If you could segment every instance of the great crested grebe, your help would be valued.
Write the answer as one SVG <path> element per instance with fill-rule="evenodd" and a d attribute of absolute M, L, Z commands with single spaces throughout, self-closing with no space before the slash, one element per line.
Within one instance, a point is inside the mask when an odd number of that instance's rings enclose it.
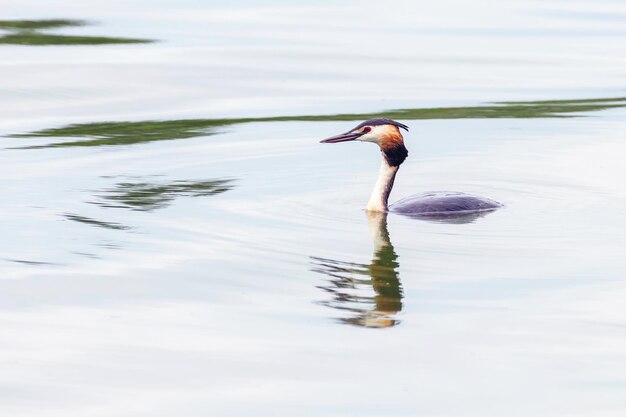
<path fill-rule="evenodd" d="M 413 196 L 403 199 L 388 207 L 388 199 L 399 167 L 404 161 L 408 155 L 400 129 L 409 130 L 406 125 L 387 118 L 373 118 L 360 124 L 348 132 L 322 140 L 321 143 L 335 143 L 355 140 L 374 143 L 379 146 L 383 157 L 377 182 L 366 207 L 367 211 L 384 212 L 392 212 L 419 217 L 441 217 L 470 215 L 494 210 L 503 206 L 496 201 L 459 192 L 436 192 Z"/>

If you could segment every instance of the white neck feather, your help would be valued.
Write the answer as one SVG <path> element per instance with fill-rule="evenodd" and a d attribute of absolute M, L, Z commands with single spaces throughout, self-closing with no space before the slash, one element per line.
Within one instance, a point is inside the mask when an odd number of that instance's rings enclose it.
<path fill-rule="evenodd" d="M 388 200 L 399 166 L 390 166 L 385 157 L 383 157 L 377 181 L 373 190 L 366 208 L 369 211 L 386 212 L 388 208 Z"/>

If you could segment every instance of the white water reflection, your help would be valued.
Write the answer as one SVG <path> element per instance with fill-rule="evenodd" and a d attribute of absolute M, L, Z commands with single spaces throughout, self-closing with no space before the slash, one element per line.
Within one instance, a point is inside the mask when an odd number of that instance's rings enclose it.
<path fill-rule="evenodd" d="M 624 109 L 613 109 L 562 119 L 436 120 L 406 121 L 412 128 L 406 140 L 410 153 L 397 178 L 391 201 L 423 191 L 455 190 L 484 195 L 507 204 L 506 208 L 467 224 L 432 223 L 391 215 L 386 223 L 402 305 L 384 311 L 397 325 L 381 330 L 337 323 L 340 311 L 322 305 L 327 275 L 312 271 L 311 257 L 369 266 L 375 258 L 364 206 L 377 172 L 379 155 L 371 146 L 323 147 L 317 140 L 353 126 L 353 122 L 265 122 L 231 126 L 223 134 L 126 146 L 15 150 L 26 138 L 0 137 L 0 214 L 3 236 L 0 242 L 0 412 L 13 416 L 313 416 L 491 416 L 621 416 L 626 410 L 626 393 L 625 213 Z M 313 8 L 283 3 L 220 5 L 194 1 L 90 4 L 66 1 L 49 10 L 29 0 L 8 5 L 11 19 L 62 17 L 99 20 L 101 25 L 71 30 L 82 34 L 159 39 L 157 44 L 38 48 L 0 46 L 0 132 L 10 134 L 101 121 L 324 114 L 512 100 L 624 96 L 624 79 L 623 4 L 616 2 L 500 2 L 492 4 L 399 2 L 384 9 L 370 2 L 321 3 Z M 213 195 L 173 197 L 159 210 L 108 209 L 92 203 L 95 195 L 122 182 L 146 184 L 235 179 L 233 189 Z M 50 143 L 50 138 L 28 138 L 28 145 Z"/>
<path fill-rule="evenodd" d="M 154 118 L 211 117 L 342 112 L 439 105 L 466 104 L 503 100 L 602 97 L 622 91 L 626 80 L 623 72 L 626 28 L 623 20 L 609 18 L 571 19 L 567 12 L 616 14 L 625 13 L 623 5 L 613 2 L 577 3 L 512 1 L 477 4 L 451 0 L 442 2 L 396 2 L 388 8 L 372 2 L 324 3 L 311 7 L 281 3 L 252 4 L 241 2 L 226 6 L 220 3 L 182 5 L 176 2 L 134 2 L 122 8 L 68 1 L 49 11 L 29 1 L 10 4 L 13 18 L 44 18 L 61 17 L 101 21 L 98 26 L 73 29 L 67 33 L 157 39 L 162 42 L 146 45 L 46 48 L 0 47 L 0 75 L 3 80 L 0 103 L 7 113 L 0 127 L 7 134 L 71 123 Z"/>
<path fill-rule="evenodd" d="M 49 149 L 10 152 L 24 166 L 28 155 L 44 165 L 39 172 L 33 162 L 25 181 L 30 185 L 4 201 L 47 203 L 47 207 L 6 214 L 6 233 L 17 238 L 3 243 L 3 252 L 17 259 L 63 260 L 64 266 L 3 263 L 3 295 L 2 328 L 12 336 L 2 343 L 3 356 L 14 358 L 2 385 L 22 388 L 2 399 L 18 414 L 28 410 L 33 397 L 54 413 L 77 414 L 90 410 L 121 410 L 131 406 L 119 398 L 133 398 L 137 414 L 171 415 L 172 408 L 197 416 L 208 411 L 246 415 L 254 408 L 273 409 L 280 404 L 280 415 L 302 415 L 302 404 L 325 414 L 321 403 L 330 403 L 341 415 L 360 409 L 367 415 L 406 414 L 415 410 L 443 415 L 460 411 L 444 399 L 453 394 L 468 415 L 506 410 L 523 393 L 538 399 L 519 408 L 520 412 L 542 414 L 574 410 L 560 405 L 576 396 L 575 406 L 588 413 L 602 406 L 621 410 L 622 304 L 624 234 L 614 226 L 625 222 L 619 203 L 625 198 L 620 186 L 623 123 L 618 110 L 595 119 L 458 121 L 419 122 L 421 132 L 407 136 L 411 156 L 401 169 L 392 199 L 432 189 L 456 189 L 487 194 L 507 203 L 506 209 L 469 224 L 435 224 L 391 215 L 389 231 L 398 260 L 404 300 L 392 333 L 366 332 L 333 323 L 334 312 L 315 303 L 323 298 L 321 274 L 309 272 L 311 256 L 365 263 L 372 257 L 371 237 L 362 211 L 376 173 L 378 155 L 368 145 L 327 149 L 315 140 L 351 122 L 304 124 L 310 137 L 294 138 L 299 123 L 247 125 L 221 137 L 158 143 L 111 152 Z M 154 213 L 108 210 L 88 204 L 95 180 L 118 170 L 113 157 L 117 152 L 131 177 L 155 171 L 170 177 L 194 178 L 199 171 L 219 177 L 236 172 L 240 178 L 234 190 L 206 199 L 181 199 Z M 88 217 L 133 225 L 140 233 L 98 228 L 76 222 L 53 220 L 69 209 Z M 36 382 L 41 371 L 56 376 L 64 385 L 63 394 Z M 365 386 L 377 385 L 381 378 L 389 379 L 372 398 L 358 396 Z M 168 407 L 152 406 L 147 397 L 164 392 Z M 93 253 L 101 259 L 69 254 L 70 250 Z M 175 164 L 167 170 L 161 162 L 166 155 Z M 57 404 L 65 395 L 84 399 Z M 45 182 L 51 172 L 65 181 Z M 116 242 L 117 250 L 102 248 L 106 242 Z M 234 406 L 232 400 L 246 398 L 245 404 Z M 472 384 L 479 373 L 483 384 Z M 70 176 L 78 170 L 85 179 Z"/>

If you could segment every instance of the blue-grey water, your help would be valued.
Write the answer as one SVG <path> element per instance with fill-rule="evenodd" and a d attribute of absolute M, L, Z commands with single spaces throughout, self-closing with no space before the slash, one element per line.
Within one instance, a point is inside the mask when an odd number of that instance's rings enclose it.
<path fill-rule="evenodd" d="M 2 21 L 61 19 L 85 22 L 32 29 L 21 23 L 0 23 L 0 414 L 13 417 L 224 416 L 382 416 L 614 417 L 626 414 L 626 136 L 626 4 L 618 1 L 381 2 L 185 1 L 42 2 L 1 0 Z M 405 137 L 410 154 L 399 173 L 391 200 L 426 191 L 453 190 L 481 195 L 505 203 L 503 210 L 463 222 L 424 221 L 398 216 L 367 216 L 364 207 L 376 177 L 380 155 L 372 144 L 320 145 L 318 140 L 352 128 L 361 118 L 395 109 L 411 130 Z"/>

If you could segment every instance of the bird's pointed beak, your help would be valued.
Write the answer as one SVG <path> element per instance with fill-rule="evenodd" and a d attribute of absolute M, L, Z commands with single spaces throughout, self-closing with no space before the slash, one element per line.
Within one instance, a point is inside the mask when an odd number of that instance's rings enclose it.
<path fill-rule="evenodd" d="M 363 132 L 354 133 L 350 132 L 346 132 L 320 141 L 320 143 L 337 143 L 347 141 L 351 141 L 356 139 L 364 134 Z"/>

